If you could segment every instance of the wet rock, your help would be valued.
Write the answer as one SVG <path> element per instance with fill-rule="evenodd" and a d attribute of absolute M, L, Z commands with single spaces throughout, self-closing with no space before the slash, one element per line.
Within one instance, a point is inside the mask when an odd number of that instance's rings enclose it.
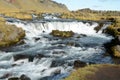
<path fill-rule="evenodd" d="M 65 62 L 62 60 L 53 60 L 50 67 L 55 67 L 64 65 Z"/>
<path fill-rule="evenodd" d="M 20 80 L 31 80 L 29 77 L 23 74 L 23 75 L 20 76 Z"/>
<path fill-rule="evenodd" d="M 35 42 L 36 41 L 40 40 L 40 38 L 35 38 Z"/>
<path fill-rule="evenodd" d="M 30 55 L 24 54 L 18 54 L 13 56 L 14 60 L 15 61 L 23 59 L 29 59 L 30 62 L 32 62 L 34 58 L 35 57 Z"/>
<path fill-rule="evenodd" d="M 12 76 L 12 74 L 11 73 L 8 73 L 4 74 L 4 75 L 0 77 L 0 79 L 4 79 L 10 77 L 8 76 Z"/>
<path fill-rule="evenodd" d="M 87 66 L 87 63 L 83 62 L 79 60 L 75 60 L 77 61 L 74 61 L 74 68 L 76 68 L 74 69 L 83 67 Z"/>
<path fill-rule="evenodd" d="M 21 80 L 17 77 L 12 77 L 7 80 Z"/>
<path fill-rule="evenodd" d="M 95 32 L 97 32 L 102 28 L 104 24 L 100 22 L 99 21 L 99 25 L 93 29 L 97 31 Z"/>
<path fill-rule="evenodd" d="M 69 46 L 80 47 L 80 44 L 76 42 L 69 42 L 65 45 Z"/>
<path fill-rule="evenodd" d="M 66 54 L 66 52 L 64 51 L 53 51 L 52 55 L 53 54 Z"/>
<path fill-rule="evenodd" d="M 38 54 L 34 57 L 36 58 L 40 58 L 39 59 L 46 57 L 46 56 L 42 54 Z"/>
<path fill-rule="evenodd" d="M 50 74 L 55 75 L 57 75 L 61 73 L 61 70 L 60 69 L 56 69 L 55 71 Z"/>
<path fill-rule="evenodd" d="M 87 37 L 88 36 L 84 34 L 80 34 L 82 38 L 83 37 Z"/>

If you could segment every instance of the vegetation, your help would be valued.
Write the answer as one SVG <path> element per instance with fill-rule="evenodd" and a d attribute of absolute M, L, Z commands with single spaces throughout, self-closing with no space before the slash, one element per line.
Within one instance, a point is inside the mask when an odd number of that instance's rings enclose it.
<path fill-rule="evenodd" d="M 18 28 L 13 25 L 9 25 L 5 24 L 5 20 L 4 19 L 0 17 L 0 47 L 9 46 L 18 42 L 23 38 L 24 38 L 25 34 L 25 30 L 24 32 L 21 28 Z"/>
<path fill-rule="evenodd" d="M 50 34 L 56 37 L 67 38 L 72 37 L 74 34 L 74 32 L 70 31 L 65 31 L 53 30 Z"/>
<path fill-rule="evenodd" d="M 70 76 L 67 78 L 64 79 L 67 80 L 119 80 L 119 74 L 118 76 L 120 69 L 120 65 L 105 64 L 100 64 L 96 65 L 90 65 L 86 67 L 77 69 L 76 71 L 72 72 Z"/>

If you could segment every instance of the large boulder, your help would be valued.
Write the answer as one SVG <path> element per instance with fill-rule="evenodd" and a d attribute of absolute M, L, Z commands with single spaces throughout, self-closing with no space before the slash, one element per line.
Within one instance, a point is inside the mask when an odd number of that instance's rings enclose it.
<path fill-rule="evenodd" d="M 67 38 L 72 37 L 74 34 L 74 32 L 70 31 L 65 31 L 53 30 L 50 34 L 56 37 Z"/>
<path fill-rule="evenodd" d="M 22 40 L 25 36 L 25 31 L 21 28 L 19 28 L 13 25 L 8 25 L 4 23 L 6 22 L 2 20 L 2 22 L 0 22 L 0 47 L 3 47 L 12 45 L 17 43 Z"/>

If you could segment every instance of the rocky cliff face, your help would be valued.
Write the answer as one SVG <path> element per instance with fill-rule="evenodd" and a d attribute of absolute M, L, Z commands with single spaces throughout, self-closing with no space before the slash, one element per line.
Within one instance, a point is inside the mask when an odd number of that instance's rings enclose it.
<path fill-rule="evenodd" d="M 8 12 L 17 11 L 30 11 L 45 12 L 68 12 L 69 11 L 65 5 L 63 4 L 61 4 L 51 0 L 0 0 L 0 10 L 1 12 L 5 11 L 3 12 L 8 11 L 6 12 L 10 11 Z"/>

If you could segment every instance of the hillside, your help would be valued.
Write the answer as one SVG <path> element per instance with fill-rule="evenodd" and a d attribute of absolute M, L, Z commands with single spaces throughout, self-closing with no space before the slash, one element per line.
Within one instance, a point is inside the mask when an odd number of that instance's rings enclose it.
<path fill-rule="evenodd" d="M 0 0 L 0 11 L 1 13 L 4 12 L 2 13 L 7 12 L 13 12 L 26 11 L 30 11 L 45 12 L 68 12 L 69 11 L 65 5 L 63 4 L 57 3 L 51 0 Z"/>

